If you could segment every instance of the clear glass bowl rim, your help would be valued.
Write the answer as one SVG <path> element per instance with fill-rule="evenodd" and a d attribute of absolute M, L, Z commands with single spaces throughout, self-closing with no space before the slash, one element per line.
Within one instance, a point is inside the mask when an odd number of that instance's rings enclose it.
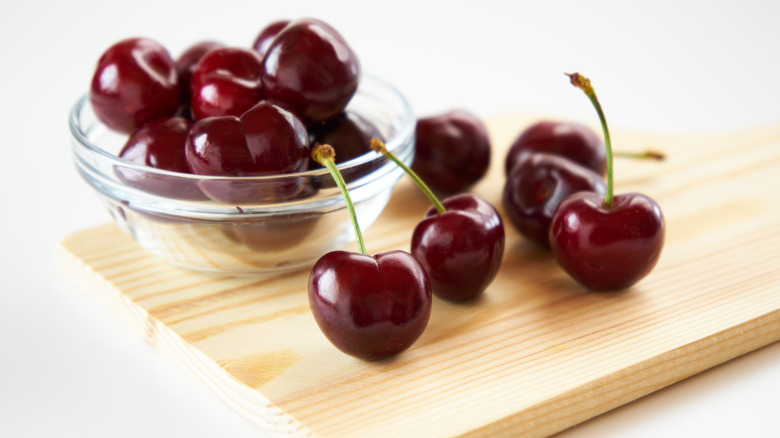
<path fill-rule="evenodd" d="M 195 181 L 207 180 L 212 181 L 241 181 L 252 182 L 273 181 L 282 178 L 312 178 L 323 177 L 329 173 L 326 168 L 314 169 L 301 172 L 272 175 L 230 177 L 187 174 L 153 168 L 125 160 L 97 145 L 92 142 L 82 128 L 80 121 L 80 115 L 85 105 L 89 105 L 89 94 L 87 91 L 72 107 L 69 118 L 69 126 L 72 137 L 84 149 L 113 165 L 147 174 L 188 179 Z M 360 93 L 363 83 L 367 80 L 369 85 L 378 85 L 397 99 L 400 106 L 402 117 L 400 123 L 402 130 L 396 133 L 392 138 L 386 139 L 387 151 L 394 152 L 402 145 L 403 140 L 411 134 L 407 130 L 414 130 L 416 122 L 411 105 L 405 96 L 391 84 L 374 76 L 363 74 L 360 85 L 356 93 Z M 338 170 L 344 171 L 362 166 L 375 161 L 385 160 L 382 155 L 368 153 L 337 165 Z"/>

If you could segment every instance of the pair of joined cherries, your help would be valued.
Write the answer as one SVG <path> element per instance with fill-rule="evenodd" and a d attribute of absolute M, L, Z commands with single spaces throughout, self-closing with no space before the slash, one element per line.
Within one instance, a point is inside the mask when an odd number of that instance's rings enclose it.
<path fill-rule="evenodd" d="M 613 154 L 609 133 L 601 107 L 589 80 L 576 73 L 569 76 L 573 85 L 583 90 L 596 108 L 604 134 L 604 142 L 581 124 L 550 122 L 537 123 L 522 133 L 511 147 L 506 160 L 507 177 L 502 200 L 511 223 L 523 235 L 542 247 L 551 249 L 558 262 L 575 280 L 591 290 L 620 290 L 631 286 L 648 274 L 658 261 L 664 241 L 665 223 L 661 210 L 657 203 L 645 195 L 634 193 L 615 196 L 613 186 Z M 661 159 L 663 155 L 653 152 L 623 154 L 631 157 Z M 606 184 L 601 177 L 606 172 Z"/>
<path fill-rule="evenodd" d="M 360 73 L 359 60 L 340 34 L 325 22 L 315 19 L 274 22 L 261 31 L 252 49 L 228 47 L 216 42 L 203 42 L 190 47 L 175 62 L 161 44 L 145 38 L 131 38 L 111 46 L 99 59 L 90 88 L 90 100 L 97 116 L 108 128 L 131 135 L 119 155 L 127 160 L 168 171 L 219 176 L 248 176 L 282 174 L 307 170 L 310 165 L 310 141 L 321 133 L 333 136 L 361 131 L 364 144 L 368 136 L 374 134 L 357 115 L 344 111 L 357 89 Z M 142 181 L 137 177 L 128 181 L 156 194 L 169 195 L 173 190 L 158 181 Z M 237 202 L 234 196 L 222 197 L 223 190 L 204 190 L 208 196 L 224 202 Z M 354 158 L 356 151 L 339 155 Z M 188 135 L 180 135 L 186 128 Z M 347 141 L 332 142 L 338 145 Z"/>
<path fill-rule="evenodd" d="M 316 322 L 330 342 L 344 352 L 365 360 L 377 360 L 400 353 L 413 344 L 424 331 L 430 315 L 433 295 L 454 302 L 467 301 L 480 295 L 494 279 L 500 267 L 503 256 L 505 235 L 502 220 L 494 207 L 476 195 L 459 194 L 440 201 L 416 173 L 386 149 L 381 141 L 372 138 L 371 147 L 404 169 L 435 205 L 413 231 L 410 253 L 398 250 L 371 256 L 367 253 L 346 187 L 332 160 L 332 149 L 318 145 L 312 154 L 331 171 L 345 198 L 361 253 L 338 251 L 327 253 L 318 260 L 311 271 L 308 289 L 310 306 Z"/>

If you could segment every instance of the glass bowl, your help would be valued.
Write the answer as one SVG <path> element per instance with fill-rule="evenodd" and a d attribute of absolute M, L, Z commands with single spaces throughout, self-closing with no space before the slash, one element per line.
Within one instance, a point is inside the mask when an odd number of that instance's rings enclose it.
<path fill-rule="evenodd" d="M 126 161 L 116 156 L 128 137 L 110 130 L 97 119 L 86 95 L 74 105 L 70 115 L 71 142 L 76 166 L 81 176 L 94 190 L 117 224 L 143 247 L 177 265 L 196 270 L 235 275 L 244 274 L 267 274 L 311 265 L 326 252 L 343 247 L 355 238 L 344 200 L 326 168 L 291 174 L 250 177 L 201 176 L 158 170 Z M 348 108 L 375 125 L 389 149 L 408 165 L 413 159 L 415 118 L 406 98 L 389 84 L 371 76 L 364 76 Z M 345 179 L 362 229 L 368 228 L 378 217 L 388 202 L 392 189 L 404 172 L 377 152 L 368 153 L 338 165 Z"/>

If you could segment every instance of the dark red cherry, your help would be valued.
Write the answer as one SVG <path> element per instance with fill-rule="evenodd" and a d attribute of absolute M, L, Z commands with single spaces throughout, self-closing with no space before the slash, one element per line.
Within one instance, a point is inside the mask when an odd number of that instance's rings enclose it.
<path fill-rule="evenodd" d="M 203 56 L 212 50 L 225 47 L 222 43 L 211 41 L 202 41 L 191 46 L 180 55 L 175 61 L 178 75 L 180 90 L 181 108 L 180 112 L 182 116 L 191 118 L 191 100 L 190 96 L 191 90 L 191 82 L 192 74 L 197 64 Z"/>
<path fill-rule="evenodd" d="M 218 48 L 207 53 L 196 65 L 192 75 L 191 90 L 192 111 L 195 121 L 207 117 L 232 116 L 239 116 L 259 102 L 262 98 L 261 85 L 262 59 L 254 50 L 239 48 Z"/>
<path fill-rule="evenodd" d="M 547 153 L 527 153 L 513 167 L 508 175 L 504 187 L 502 201 L 509 221 L 519 233 L 542 247 L 549 248 L 549 230 L 553 215 L 562 201 L 572 194 L 581 191 L 595 192 L 602 195 L 606 192 L 606 186 L 601 176 L 589 169 L 561 156 Z"/>
<path fill-rule="evenodd" d="M 256 38 L 252 46 L 255 51 L 259 53 L 262 58 L 273 40 L 280 32 L 283 29 L 290 23 L 290 20 L 281 20 L 279 21 L 275 21 L 263 28 Z"/>
<path fill-rule="evenodd" d="M 308 124 L 325 121 L 341 113 L 357 90 L 360 71 L 358 59 L 341 35 L 327 23 L 316 19 L 301 19 L 289 23 L 273 40 L 266 52 L 263 62 L 262 92 L 267 99 L 282 103 L 290 108 Z"/>
<path fill-rule="evenodd" d="M 421 118 L 417 121 L 416 130 L 415 157 L 411 167 L 435 192 L 446 195 L 463 192 L 484 176 L 490 163 L 490 142 L 487 130 L 481 120 L 474 115 L 464 110 L 454 110 L 438 116 Z"/>
<path fill-rule="evenodd" d="M 180 117 L 170 117 L 172 118 L 159 119 L 148 123 L 130 135 L 120 152 L 119 156 L 125 160 L 155 168 L 174 172 L 191 173 L 185 159 L 184 146 L 191 124 L 190 120 Z"/>
<path fill-rule="evenodd" d="M 90 93 L 90 101 L 98 118 L 111 129 L 129 134 L 149 121 L 174 115 L 179 106 L 179 88 L 175 64 L 166 49 L 157 42 L 144 38 L 131 38 L 119 42 L 110 47 L 99 59 L 91 82 Z"/>
<path fill-rule="evenodd" d="M 120 152 L 119 156 L 125 160 L 153 168 L 184 174 L 191 174 L 185 158 L 185 141 L 191 124 L 189 120 L 179 117 L 173 117 L 156 120 L 148 123 L 134 132 L 127 140 Z M 203 195 L 193 180 L 172 175 L 165 175 L 121 167 L 116 167 L 117 175 L 126 184 L 157 195 L 180 199 L 188 199 L 192 200 L 205 199 Z"/>
<path fill-rule="evenodd" d="M 185 151 L 188 165 L 194 174 L 218 176 L 240 176 L 278 175 L 308 170 L 310 151 L 306 129 L 300 120 L 291 112 L 268 102 L 261 102 L 244 113 L 240 118 L 231 116 L 205 118 L 194 123 L 187 138 Z M 229 203 L 235 203 L 288 198 L 303 190 L 303 181 L 299 178 L 278 178 L 274 181 L 251 181 L 203 180 L 200 187 L 213 199 Z"/>
<path fill-rule="evenodd" d="M 412 237 L 411 252 L 424 268 L 431 283 L 433 294 L 447 300 L 459 302 L 473 298 L 481 294 L 494 279 L 501 265 L 505 243 L 505 234 L 501 218 L 493 206 L 478 196 L 470 194 L 460 194 L 443 200 L 442 204 L 447 210 L 439 214 L 435 208 L 431 208 L 424 219 L 416 226 Z"/>
<path fill-rule="evenodd" d="M 346 111 L 325 122 L 312 124 L 308 126 L 310 144 L 330 144 L 334 149 L 336 154 L 335 159 L 338 164 L 358 157 L 370 151 L 369 142 L 371 138 L 382 138 L 381 134 L 376 126 L 355 112 Z M 317 167 L 321 166 L 312 159 Z"/>
<path fill-rule="evenodd" d="M 505 170 L 507 174 L 523 154 L 531 152 L 543 152 L 561 155 L 592 170 L 602 176 L 606 174 L 606 156 L 604 143 L 590 128 L 577 123 L 548 121 L 543 121 L 532 125 L 522 132 L 512 145 L 506 157 Z"/>
<path fill-rule="evenodd" d="M 326 254 L 317 261 L 311 272 L 308 285 L 308 297 L 313 316 L 319 327 L 331 343 L 345 353 L 366 360 L 376 360 L 397 354 L 407 349 L 420 337 L 427 325 L 431 311 L 431 287 L 426 274 L 419 262 L 407 252 L 393 251 L 374 256 L 335 250 Z"/>
<path fill-rule="evenodd" d="M 604 135 L 607 161 L 607 186 L 605 195 L 588 192 L 575 193 L 561 203 L 553 216 L 549 238 L 552 251 L 559 263 L 570 276 L 589 289 L 598 290 L 620 290 L 631 286 L 648 274 L 657 263 L 664 243 L 665 223 L 661 210 L 657 203 L 645 195 L 634 193 L 614 196 L 614 173 L 612 163 L 613 154 L 609 132 L 601 106 L 590 80 L 578 73 L 568 74 L 572 85 L 582 90 L 590 100 L 599 117 Z"/>
<path fill-rule="evenodd" d="M 573 195 L 562 202 L 553 218 L 550 230 L 550 241 L 552 250 L 559 263 L 569 275 L 587 288 L 595 290 L 619 290 L 631 286 L 647 275 L 657 263 L 664 243 L 665 223 L 661 210 L 657 203 L 645 195 L 632 193 L 614 196 L 614 206 L 604 207 L 604 196 L 596 193 L 582 192 Z"/>

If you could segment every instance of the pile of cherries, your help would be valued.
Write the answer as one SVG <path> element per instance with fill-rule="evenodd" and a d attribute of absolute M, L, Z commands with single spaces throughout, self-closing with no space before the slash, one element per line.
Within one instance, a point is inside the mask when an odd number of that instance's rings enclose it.
<path fill-rule="evenodd" d="M 229 47 L 217 42 L 203 42 L 193 45 L 174 60 L 160 43 L 144 38 L 130 38 L 114 44 L 100 57 L 92 79 L 89 98 L 97 117 L 109 128 L 130 135 L 119 156 L 135 163 L 174 172 L 231 177 L 285 174 L 308 170 L 312 164 L 310 144 L 326 141 L 335 145 L 340 161 L 368 152 L 368 140 L 376 134 L 376 128 L 345 108 L 357 90 L 361 72 L 358 58 L 344 39 L 334 28 L 320 20 L 307 18 L 274 22 L 262 30 L 251 48 Z M 218 201 L 237 204 L 243 201 L 261 201 L 285 192 L 276 187 L 263 193 L 255 187 L 242 191 L 239 186 L 202 188 L 206 195 Z M 170 182 L 120 175 L 125 182 L 157 194 L 188 199 L 198 195 L 178 190 Z"/>
<path fill-rule="evenodd" d="M 540 122 L 523 131 L 510 148 L 505 162 L 506 178 L 502 199 L 509 221 L 524 236 L 541 247 L 550 249 L 564 270 L 585 287 L 592 290 L 620 290 L 631 286 L 647 275 L 658 261 L 664 241 L 665 224 L 661 209 L 655 201 L 639 193 L 613 195 L 613 155 L 610 137 L 603 111 L 590 81 L 578 73 L 569 75 L 572 84 L 584 92 L 598 113 L 604 135 L 604 143 L 584 125 L 559 122 Z M 661 159 L 662 155 L 652 152 L 625 155 L 641 158 Z M 607 182 L 602 180 L 606 172 Z"/>
<path fill-rule="evenodd" d="M 459 110 L 417 120 L 416 157 L 411 169 L 385 149 L 376 128 L 357 114 L 344 110 L 358 88 L 361 64 L 338 31 L 316 18 L 274 22 L 262 30 L 251 48 L 228 47 L 216 42 L 197 43 L 174 60 L 163 46 L 146 38 L 131 38 L 113 45 L 100 58 L 91 84 L 90 101 L 98 118 L 110 128 L 129 135 L 120 157 L 136 163 L 173 172 L 220 176 L 282 175 L 322 165 L 330 171 L 345 200 L 361 253 L 334 251 L 321 256 L 312 269 L 307 290 L 314 320 L 329 340 L 343 352 L 369 361 L 396 355 L 414 343 L 424 331 L 430 315 L 433 295 L 452 302 L 465 302 L 481 295 L 496 277 L 503 257 L 505 236 L 502 218 L 492 204 L 466 191 L 484 176 L 490 163 L 491 147 L 486 128 L 474 114 Z M 664 220 L 659 207 L 651 198 L 636 193 L 614 196 L 611 141 L 601 107 L 588 79 L 573 73 L 571 83 L 584 91 L 598 112 L 605 142 L 580 123 L 540 122 L 523 131 L 511 147 L 505 161 L 506 180 L 502 201 L 510 223 L 525 237 L 552 252 L 562 267 L 576 280 L 594 291 L 628 288 L 649 273 L 660 256 L 664 235 Z M 411 234 L 411 252 L 397 250 L 371 256 L 367 252 L 346 185 L 335 164 L 370 152 L 371 148 L 402 167 L 419 186 L 433 205 Z M 244 187 L 220 184 L 188 191 L 171 184 L 120 172 L 118 176 L 128 183 L 159 195 L 191 199 L 206 196 L 221 202 L 238 203 L 295 194 L 300 187 Z"/>
<path fill-rule="evenodd" d="M 427 325 L 432 305 L 432 294 L 455 303 L 473 299 L 483 293 L 498 273 L 504 253 L 505 234 L 501 217 L 493 206 L 478 196 L 468 193 L 459 194 L 440 201 L 420 177 L 389 151 L 379 139 L 372 139 L 371 147 L 401 167 L 419 186 L 434 205 L 414 230 L 411 242 L 411 252 L 396 250 L 371 256 L 367 252 L 345 184 L 334 163 L 332 149 L 326 145 L 315 145 L 314 158 L 329 169 L 342 192 L 349 210 L 360 252 L 333 251 L 320 258 L 311 271 L 308 290 L 313 316 L 328 339 L 343 352 L 367 360 L 376 360 L 397 354 L 405 350 L 419 338 Z"/>

